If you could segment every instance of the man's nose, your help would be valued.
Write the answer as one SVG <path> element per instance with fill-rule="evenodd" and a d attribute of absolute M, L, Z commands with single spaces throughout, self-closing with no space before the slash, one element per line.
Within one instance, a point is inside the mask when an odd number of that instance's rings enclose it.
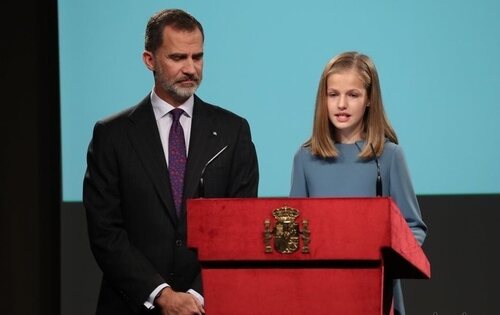
<path fill-rule="evenodd" d="M 196 71 L 195 64 L 192 58 L 187 58 L 184 63 L 182 70 L 185 73 L 190 74 L 194 74 Z"/>

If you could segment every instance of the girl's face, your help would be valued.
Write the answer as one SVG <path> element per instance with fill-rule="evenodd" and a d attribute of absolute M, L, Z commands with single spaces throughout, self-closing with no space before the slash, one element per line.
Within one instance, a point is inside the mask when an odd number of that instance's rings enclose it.
<path fill-rule="evenodd" d="M 343 72 L 331 74 L 327 79 L 327 106 L 329 119 L 335 128 L 335 132 L 334 137 L 336 142 L 345 143 L 353 143 L 358 140 L 361 140 L 363 135 L 363 119 L 366 108 L 368 106 L 368 98 L 366 89 L 363 82 L 355 70 L 347 70 Z"/>

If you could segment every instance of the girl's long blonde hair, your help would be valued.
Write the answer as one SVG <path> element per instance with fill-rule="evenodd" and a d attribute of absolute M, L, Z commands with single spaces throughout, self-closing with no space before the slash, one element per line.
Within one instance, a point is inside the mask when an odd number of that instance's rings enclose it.
<path fill-rule="evenodd" d="M 398 143 L 397 136 L 388 119 L 383 106 L 380 85 L 377 71 L 373 62 L 368 56 L 357 52 L 345 52 L 336 56 L 329 61 L 325 67 L 320 79 L 316 98 L 315 111 L 312 136 L 304 145 L 310 147 L 312 154 L 325 158 L 334 158 L 338 157 L 338 151 L 335 146 L 334 136 L 335 128 L 329 119 L 327 104 L 327 80 L 330 75 L 350 70 L 355 70 L 363 82 L 366 89 L 370 106 L 367 107 L 363 118 L 363 131 L 365 144 L 358 156 L 363 159 L 368 159 L 373 157 L 373 150 L 378 157 L 382 154 L 385 140 L 388 139 L 394 143 Z"/>

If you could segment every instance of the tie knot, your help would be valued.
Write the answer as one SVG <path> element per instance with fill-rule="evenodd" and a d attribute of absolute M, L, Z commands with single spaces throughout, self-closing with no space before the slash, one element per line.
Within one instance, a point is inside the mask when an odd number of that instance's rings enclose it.
<path fill-rule="evenodd" d="M 173 118 L 173 121 L 179 121 L 180 116 L 185 112 L 183 110 L 179 108 L 176 108 L 170 111 L 170 112 Z"/>

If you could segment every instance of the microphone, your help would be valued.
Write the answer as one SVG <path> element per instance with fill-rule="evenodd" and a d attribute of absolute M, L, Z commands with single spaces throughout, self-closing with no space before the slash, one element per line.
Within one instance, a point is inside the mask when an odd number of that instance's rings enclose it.
<path fill-rule="evenodd" d="M 373 146 L 370 142 L 370 146 L 372 150 L 374 157 L 377 169 L 376 188 L 376 195 L 377 197 L 381 197 L 382 195 L 382 180 L 381 175 L 379 162 L 375 151 Z"/>
<path fill-rule="evenodd" d="M 199 197 L 202 198 L 203 198 L 205 194 L 204 187 L 204 176 L 207 166 L 221 154 L 228 146 L 229 145 L 226 145 L 220 150 L 211 158 L 208 161 L 204 166 L 201 172 L 200 180 L 199 185 Z"/>

